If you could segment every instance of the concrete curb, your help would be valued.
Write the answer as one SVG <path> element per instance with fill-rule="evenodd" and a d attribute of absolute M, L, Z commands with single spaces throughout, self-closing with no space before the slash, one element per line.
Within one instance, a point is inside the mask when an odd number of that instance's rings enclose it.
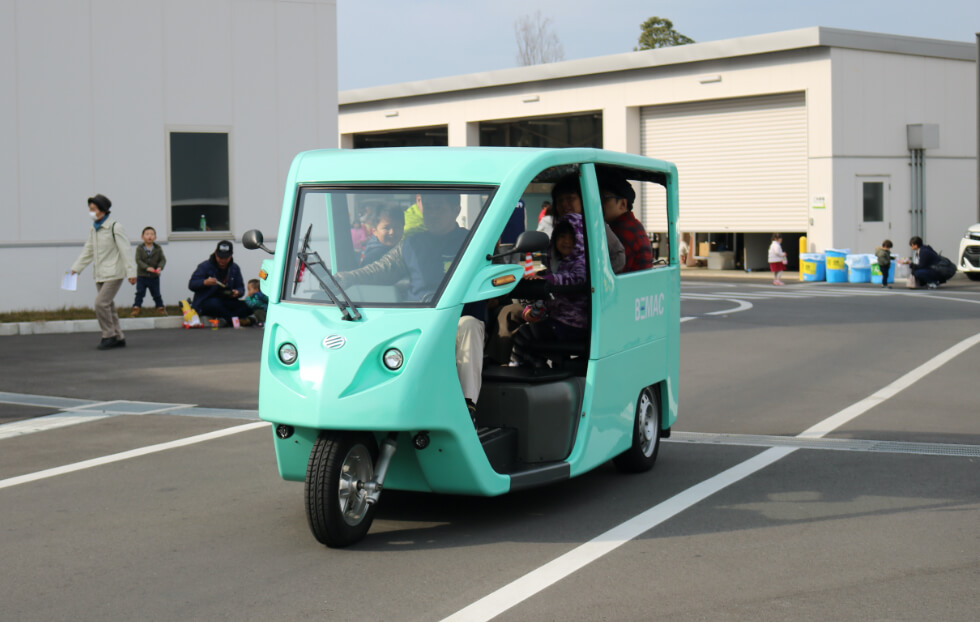
<path fill-rule="evenodd" d="M 747 272 L 740 270 L 729 270 L 711 269 L 696 267 L 683 267 L 681 270 L 681 280 L 689 278 L 697 279 L 701 278 L 716 279 L 734 279 L 745 280 L 772 281 L 774 274 L 767 270 L 763 270 Z M 788 283 L 791 282 L 802 282 L 799 278 L 799 272 L 787 272 L 783 272 L 783 281 Z"/>
<path fill-rule="evenodd" d="M 98 321 L 94 319 L 87 320 L 47 321 L 1 323 L 0 328 L 0 336 L 52 334 L 101 332 Z M 183 320 L 181 316 L 167 316 L 165 317 L 131 318 L 120 318 L 120 327 L 125 331 L 177 328 L 182 327 Z"/>

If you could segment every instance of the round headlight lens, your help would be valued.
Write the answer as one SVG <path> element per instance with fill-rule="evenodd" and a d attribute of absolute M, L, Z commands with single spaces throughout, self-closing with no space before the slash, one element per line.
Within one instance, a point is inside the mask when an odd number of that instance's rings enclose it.
<path fill-rule="evenodd" d="M 393 371 L 400 369 L 404 362 L 404 357 L 402 352 L 395 348 L 391 348 L 384 353 L 383 358 L 384 365 L 389 369 Z"/>
<path fill-rule="evenodd" d="M 298 359 L 298 352 L 294 344 L 288 343 L 283 343 L 278 350 L 278 355 L 281 362 L 286 365 L 292 365 Z"/>

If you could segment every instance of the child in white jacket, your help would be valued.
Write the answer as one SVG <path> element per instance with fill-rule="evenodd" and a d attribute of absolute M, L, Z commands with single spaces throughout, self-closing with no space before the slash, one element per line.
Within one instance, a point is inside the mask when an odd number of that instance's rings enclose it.
<path fill-rule="evenodd" d="M 787 269 L 785 264 L 787 256 L 781 246 L 782 236 L 778 233 L 772 234 L 772 241 L 768 251 L 768 260 L 770 268 L 774 275 L 773 285 L 785 285 L 780 279 L 781 274 Z"/>

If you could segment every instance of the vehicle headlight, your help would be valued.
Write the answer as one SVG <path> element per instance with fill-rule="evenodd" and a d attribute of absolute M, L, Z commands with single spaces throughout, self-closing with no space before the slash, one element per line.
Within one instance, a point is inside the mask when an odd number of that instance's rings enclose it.
<path fill-rule="evenodd" d="M 383 364 L 390 370 L 395 371 L 401 368 L 404 362 L 404 356 L 402 352 L 396 348 L 390 348 L 383 354 Z"/>
<path fill-rule="evenodd" d="M 298 359 L 298 352 L 294 344 L 286 342 L 281 345 L 278 350 L 278 356 L 281 362 L 286 365 L 292 365 Z"/>

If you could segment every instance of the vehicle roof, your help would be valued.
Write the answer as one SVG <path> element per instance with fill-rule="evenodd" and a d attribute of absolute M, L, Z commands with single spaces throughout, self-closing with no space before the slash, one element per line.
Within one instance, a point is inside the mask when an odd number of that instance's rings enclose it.
<path fill-rule="evenodd" d="M 499 184 L 514 172 L 530 168 L 544 169 L 556 165 L 588 162 L 614 164 L 651 171 L 666 172 L 673 170 L 673 164 L 645 157 L 598 149 L 548 149 L 492 147 L 404 147 L 400 148 L 350 149 L 330 149 L 303 152 L 296 156 L 292 171 L 295 183 L 352 182 L 357 183 L 380 182 L 388 183 L 413 182 L 468 184 Z"/>

